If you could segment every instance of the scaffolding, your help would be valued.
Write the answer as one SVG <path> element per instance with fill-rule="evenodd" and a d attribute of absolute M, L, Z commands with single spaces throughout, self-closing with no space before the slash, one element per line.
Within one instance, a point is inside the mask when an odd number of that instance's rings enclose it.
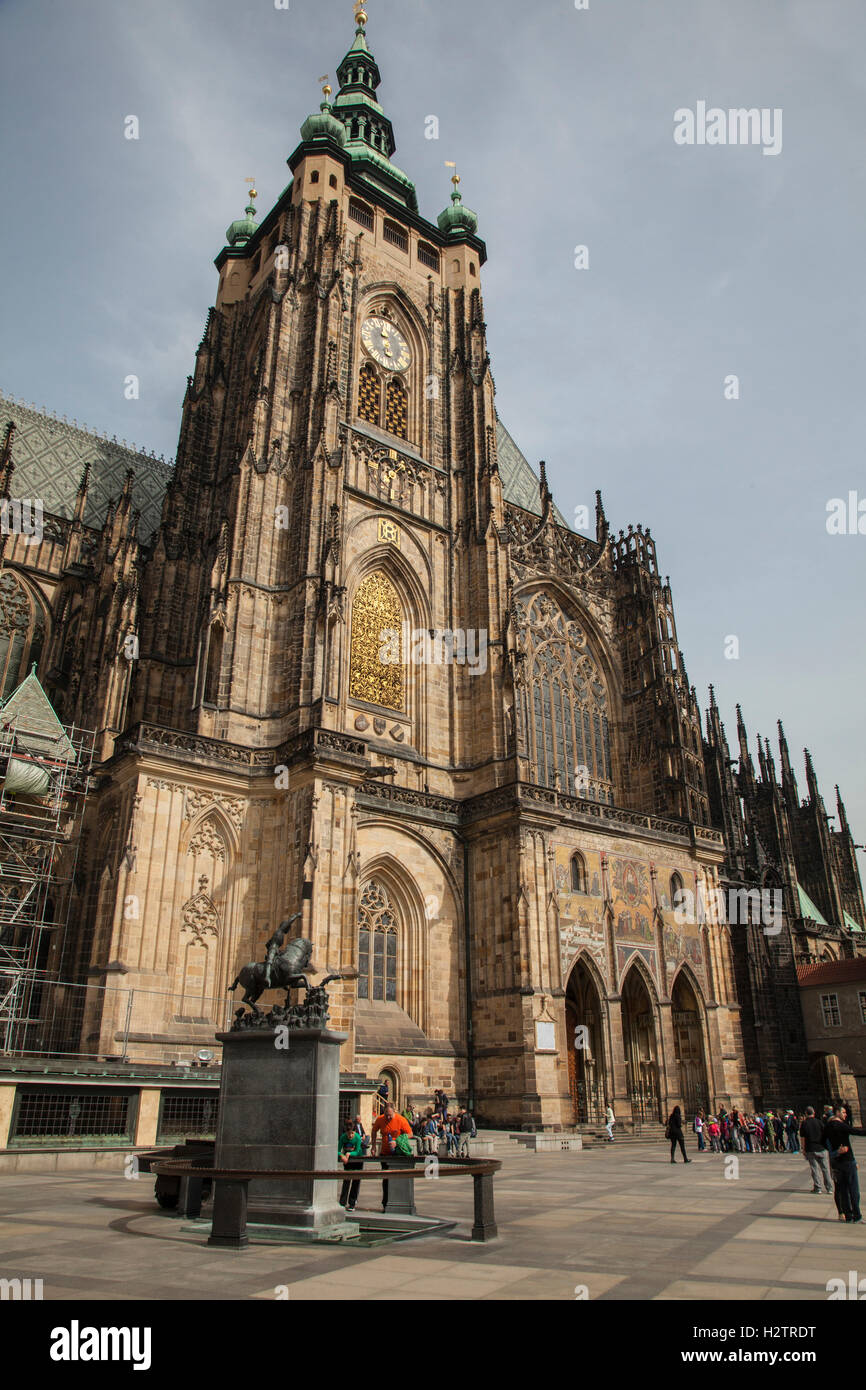
<path fill-rule="evenodd" d="M 17 1054 L 38 1048 L 47 988 L 55 980 L 63 952 L 85 801 L 90 781 L 94 733 L 60 724 L 33 671 L 0 709 L 0 1054 Z"/>

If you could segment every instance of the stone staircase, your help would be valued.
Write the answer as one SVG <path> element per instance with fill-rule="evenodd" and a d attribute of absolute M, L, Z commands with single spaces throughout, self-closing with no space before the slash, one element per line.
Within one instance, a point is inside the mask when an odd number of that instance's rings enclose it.
<path fill-rule="evenodd" d="M 664 1137 L 664 1126 L 659 1122 L 648 1123 L 635 1127 L 631 1125 L 627 1128 L 618 1121 L 614 1129 L 614 1144 L 628 1146 L 667 1143 Z M 586 1147 L 609 1146 L 605 1125 L 582 1125 L 580 1131 Z"/>
<path fill-rule="evenodd" d="M 479 1128 L 477 1139 L 482 1142 L 473 1146 L 476 1155 L 501 1159 L 534 1151 L 545 1152 L 575 1151 L 592 1147 L 630 1147 L 651 1144 L 666 1144 L 663 1124 L 649 1123 L 636 1128 L 630 1126 L 626 1128 L 618 1123 L 614 1131 L 615 1141 L 613 1146 L 608 1145 L 606 1130 L 603 1125 L 584 1125 L 568 1130 L 535 1134 Z"/>

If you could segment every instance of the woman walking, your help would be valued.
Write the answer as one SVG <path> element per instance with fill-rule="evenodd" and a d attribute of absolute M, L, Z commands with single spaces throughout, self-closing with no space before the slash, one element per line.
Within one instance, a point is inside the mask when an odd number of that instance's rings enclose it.
<path fill-rule="evenodd" d="M 667 1122 L 666 1135 L 671 1141 L 671 1155 L 670 1162 L 675 1163 L 675 1151 L 678 1143 L 685 1163 L 689 1163 L 685 1148 L 682 1124 L 682 1115 L 680 1107 L 676 1105 Z"/>

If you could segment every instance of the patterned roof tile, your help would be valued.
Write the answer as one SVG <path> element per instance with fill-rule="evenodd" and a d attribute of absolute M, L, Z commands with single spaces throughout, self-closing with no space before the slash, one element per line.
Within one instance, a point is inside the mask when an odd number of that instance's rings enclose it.
<path fill-rule="evenodd" d="M 42 501 L 45 512 L 70 520 L 73 514 L 77 492 L 85 466 L 90 463 L 91 470 L 84 516 L 86 525 L 99 529 L 104 524 L 110 502 L 121 495 L 128 470 L 133 469 L 133 505 L 140 511 L 139 538 L 147 542 L 159 525 L 164 494 L 172 473 L 171 465 L 152 455 L 85 430 L 55 416 L 24 405 L 0 392 L 0 428 L 10 420 L 17 425 L 13 445 L 13 496 Z"/>

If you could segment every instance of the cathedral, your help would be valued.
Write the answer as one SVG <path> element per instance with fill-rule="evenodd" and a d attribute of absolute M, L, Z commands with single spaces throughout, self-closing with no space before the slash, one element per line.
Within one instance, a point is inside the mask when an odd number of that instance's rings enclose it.
<path fill-rule="evenodd" d="M 47 941 L 41 965 L 56 982 L 122 984 L 123 990 L 90 990 L 68 1017 L 67 1050 L 145 1060 L 177 1060 L 210 1045 L 238 1002 L 227 987 L 284 918 L 301 911 L 297 933 L 312 939 L 316 969 L 344 975 L 332 988 L 332 1026 L 346 1033 L 342 1071 L 386 1082 L 399 1102 L 425 1102 L 439 1086 L 489 1124 L 547 1130 L 597 1122 L 607 1102 L 626 1125 L 658 1121 L 671 1106 L 792 1104 L 817 1089 L 798 1000 L 797 965 L 860 954 L 866 911 L 844 807 L 832 832 L 810 760 L 802 803 L 781 729 L 779 775 L 768 743 L 760 743 L 757 775 L 742 720 L 735 760 L 713 698 L 705 722 L 678 644 L 672 597 L 647 528 L 610 531 L 599 492 L 593 535 L 573 531 L 498 417 L 480 287 L 487 250 L 457 185 L 435 223 L 420 215 L 413 181 L 393 162 L 395 135 L 377 94 L 381 79 L 359 8 L 354 39 L 288 162 L 292 181 L 260 220 L 254 194 L 216 258 L 217 290 L 187 382 L 174 467 L 1 396 L 0 497 L 41 501 L 42 521 L 35 533 L 4 525 L 0 594 L 0 676 L 4 700 L 26 679 L 38 682 L 63 724 L 95 731 L 94 765 L 63 931 Z M 781 926 L 769 929 L 760 909 L 763 892 L 780 893 Z M 748 907 L 742 921 L 722 909 L 731 899 Z M 844 1062 L 819 1084 L 843 1084 Z"/>

